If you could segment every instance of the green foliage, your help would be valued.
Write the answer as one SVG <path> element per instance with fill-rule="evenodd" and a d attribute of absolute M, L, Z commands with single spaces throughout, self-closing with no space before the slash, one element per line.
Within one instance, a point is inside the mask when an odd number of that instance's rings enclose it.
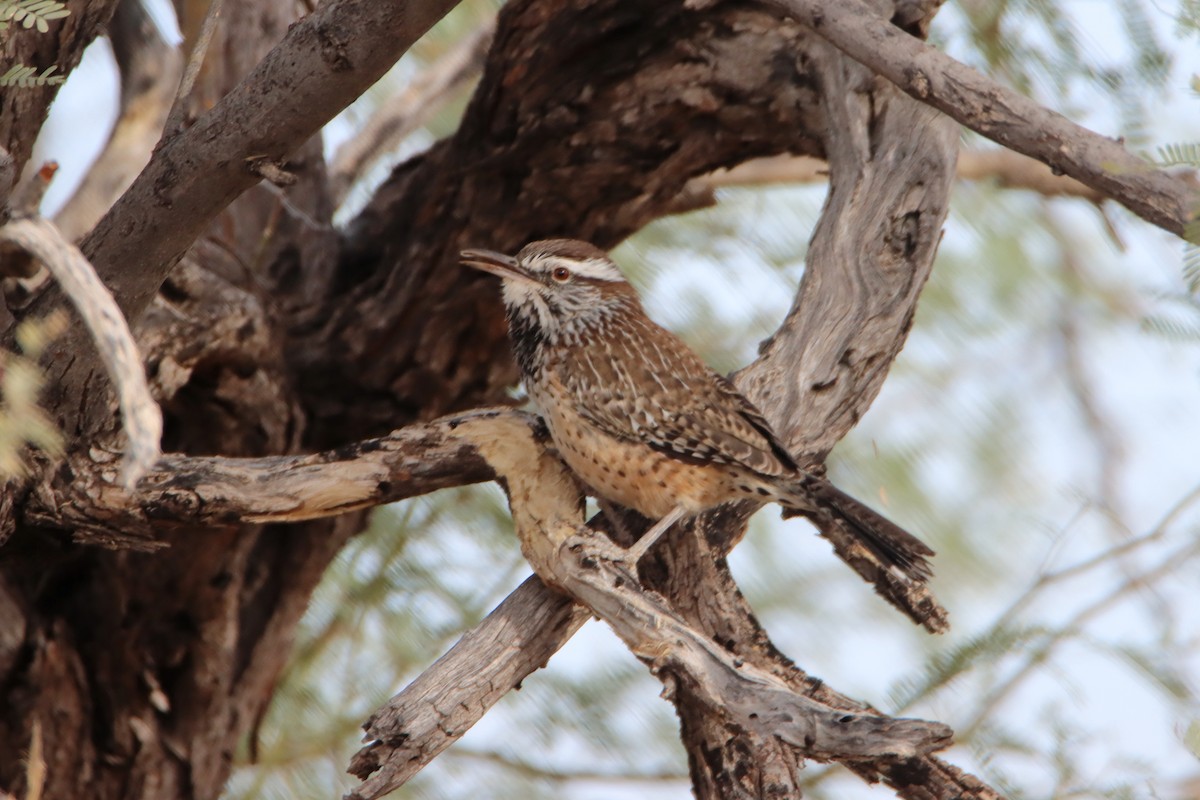
<path fill-rule="evenodd" d="M 1200 36 L 1200 0 L 1181 0 L 1178 13 L 1176 17 L 1176 33 L 1182 38 L 1189 36 Z"/>
<path fill-rule="evenodd" d="M 40 74 L 36 74 L 35 68 L 19 64 L 10 68 L 4 75 L 0 76 L 0 86 L 14 86 L 24 88 L 47 85 L 56 85 L 65 82 L 65 76 L 55 75 L 56 66 L 52 65 Z"/>
<path fill-rule="evenodd" d="M 8 29 L 11 23 L 19 24 L 27 29 L 35 26 L 39 32 L 44 33 L 49 31 L 48 22 L 69 16 L 70 12 L 62 3 L 54 0 L 0 0 L 0 30 Z"/>
<path fill-rule="evenodd" d="M 1196 142 L 1176 143 L 1160 146 L 1157 151 L 1158 155 L 1157 162 L 1158 166 L 1166 168 L 1178 166 L 1187 166 L 1200 168 L 1200 143 Z"/>
<path fill-rule="evenodd" d="M 24 356 L 0 350 L 0 478 L 20 477 L 26 474 L 25 447 L 34 447 L 54 456 L 61 455 L 63 442 L 61 434 L 53 422 L 36 403 L 46 378 L 36 362 L 50 342 L 65 332 L 69 321 L 65 312 L 60 311 L 40 320 L 28 320 L 18 327 L 16 337 Z"/>
<path fill-rule="evenodd" d="M 26 29 L 35 27 L 41 33 L 48 33 L 50 21 L 68 16 L 70 12 L 63 4 L 54 0 L 0 0 L 0 31 L 8 30 L 14 22 Z M 15 87 L 24 88 L 62 84 L 65 80 L 65 76 L 55 74 L 57 67 L 52 65 L 39 73 L 35 67 L 17 63 L 0 75 L 0 87 Z"/>

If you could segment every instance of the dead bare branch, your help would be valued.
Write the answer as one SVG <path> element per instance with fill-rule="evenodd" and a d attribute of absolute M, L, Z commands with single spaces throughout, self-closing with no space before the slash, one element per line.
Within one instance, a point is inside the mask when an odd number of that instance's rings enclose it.
<path fill-rule="evenodd" d="M 471 420 L 510 417 L 528 430 L 539 426 L 537 419 L 510 409 L 482 409 L 400 429 L 389 435 L 318 454 L 253 458 L 200 457 L 166 455 L 131 494 L 116 483 L 114 459 L 98 447 L 73 457 L 69 480 L 39 486 L 31 503 L 28 517 L 50 525 L 77 530 L 76 539 L 114 546 L 152 545 L 163 523 L 229 525 L 244 523 L 295 522 L 337 515 L 446 488 L 489 480 L 495 475 L 474 444 L 456 433 L 456 429 Z"/>
<path fill-rule="evenodd" d="M 184 128 L 187 103 L 207 53 L 208 48 L 220 18 L 223 0 L 209 0 L 209 6 L 193 46 L 163 127 L 163 139 L 167 140 L 178 134 Z"/>
<path fill-rule="evenodd" d="M 801 757 L 822 761 L 920 757 L 949 746 L 952 733 L 947 725 L 910 719 L 897 719 L 837 710 L 807 698 L 765 670 L 737 659 L 688 625 L 660 597 L 643 589 L 623 560 L 623 552 L 585 528 L 566 528 L 570 533 L 550 562 L 533 565 L 543 580 L 562 588 L 601 617 L 666 686 L 668 692 L 686 691 L 732 727 L 797 748 Z"/>
<path fill-rule="evenodd" d="M 997 148 L 986 150 L 961 150 L 958 155 L 957 176 L 959 180 L 992 181 L 1004 188 L 1031 190 L 1048 197 L 1060 196 L 1081 198 L 1093 203 L 1101 203 L 1107 196 L 1067 175 L 1057 175 L 1045 164 L 1015 151 Z M 749 161 L 726 170 L 720 170 L 690 181 L 684 193 L 701 198 L 719 188 L 824 183 L 828 178 L 828 165 L 824 160 L 809 156 L 781 155 Z"/>
<path fill-rule="evenodd" d="M 349 771 L 364 781 L 347 800 L 367 800 L 381 796 L 406 782 L 465 733 L 506 694 L 543 666 L 590 617 L 590 613 L 566 596 L 550 589 L 536 576 L 531 576 L 471 631 L 467 632 L 451 649 L 373 715 L 365 725 L 367 743 L 352 759 Z"/>
<path fill-rule="evenodd" d="M 733 725 L 799 750 L 803 757 L 848 760 L 917 758 L 949 744 L 950 730 L 944 725 L 835 709 L 807 697 L 768 672 L 741 661 L 687 624 L 658 596 L 644 589 L 622 561 L 625 552 L 581 525 L 583 509 L 579 488 L 570 472 L 519 415 L 472 416 L 456 426 L 456 435 L 474 444 L 506 486 L 522 550 L 544 582 L 564 590 L 602 617 L 669 688 L 689 693 Z M 519 671 L 514 657 L 497 664 L 497 657 L 512 649 L 509 603 L 537 601 L 535 608 L 561 619 L 571 602 L 546 590 L 536 591 L 526 582 L 497 611 L 366 723 L 368 745 L 356 755 L 350 771 L 366 780 L 349 798 L 367 800 L 394 790 L 461 734 L 509 688 L 545 662 L 523 659 Z M 553 644 L 521 620 L 525 646 L 537 644 L 536 654 L 548 657 L 587 615 L 576 613 L 554 629 Z"/>
<path fill-rule="evenodd" d="M 393 150 L 410 134 L 423 125 L 461 89 L 480 73 L 495 30 L 494 18 L 470 35 L 465 37 L 439 59 L 421 72 L 403 92 L 386 101 L 356 134 L 338 149 L 330 164 L 330 183 L 334 206 L 340 205 L 354 182 L 385 154 Z"/>
<path fill-rule="evenodd" d="M 65 240 L 54 225 L 41 217 L 24 217 L 9 221 L 0 231 L 0 241 L 12 243 L 31 254 L 49 270 L 79 313 L 90 332 L 117 392 L 123 425 L 129 444 L 121 469 L 120 484 L 130 489 L 159 459 L 162 428 L 161 411 L 149 392 L 142 361 L 127 324 L 113 298 L 79 249 Z"/>
<path fill-rule="evenodd" d="M 932 106 L 993 141 L 1038 160 L 1117 201 L 1142 218 L 1181 237 L 1187 223 L 1197 213 L 1197 196 L 1187 183 L 1128 152 L 1119 141 L 1101 136 L 1001 85 L 901 30 L 873 11 L 863 0 L 827 3 L 816 0 L 771 0 L 770 5 L 804 24 L 852 58 L 879 73 L 914 98 Z"/>

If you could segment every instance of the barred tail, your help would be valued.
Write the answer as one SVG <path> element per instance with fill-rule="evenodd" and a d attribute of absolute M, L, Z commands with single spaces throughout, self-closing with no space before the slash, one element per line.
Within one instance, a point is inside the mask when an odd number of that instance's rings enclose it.
<path fill-rule="evenodd" d="M 825 479 L 807 475 L 794 484 L 778 487 L 789 492 L 778 500 L 790 513 L 785 512 L 785 516 L 802 514 L 819 520 L 823 517 L 831 518 L 837 527 L 850 535 L 869 550 L 886 567 L 894 567 L 916 582 L 924 582 L 932 576 L 932 568 L 927 558 L 935 555 L 934 551 L 919 539 L 856 499 L 838 489 Z"/>

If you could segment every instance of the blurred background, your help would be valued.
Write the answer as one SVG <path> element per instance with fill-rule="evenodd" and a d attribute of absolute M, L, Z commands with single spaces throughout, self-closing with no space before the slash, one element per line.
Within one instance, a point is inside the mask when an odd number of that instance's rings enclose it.
<path fill-rule="evenodd" d="M 833 480 L 923 536 L 938 552 L 934 590 L 953 615 L 951 633 L 931 638 L 874 596 L 799 519 L 782 523 L 774 506 L 761 511 L 730 565 L 775 643 L 804 669 L 886 712 L 942 720 L 955 728 L 958 743 L 946 757 L 1014 797 L 1200 798 L 1200 252 L 1113 205 L 1007 187 L 986 178 L 958 181 L 940 254 L 907 344 L 871 411 L 834 452 L 829 464 Z M 345 549 L 314 599 L 289 667 L 253 742 L 245 743 L 228 794 L 231 798 L 338 797 L 356 784 L 344 771 L 367 716 L 454 643 L 530 573 L 519 554 L 502 492 L 491 485 L 448 491 L 378 510 L 368 530 Z M 931 37 L 940 48 L 1041 103 L 1170 167 L 1200 168 L 1200 3 L 1195 0 L 964 0 L 942 8 Z M 686 798 L 691 791 L 670 705 L 657 697 L 660 686 L 604 627 L 594 622 L 396 797 Z M 644 295 L 651 315 L 680 334 L 723 373 L 747 364 L 789 308 L 826 189 L 822 182 L 776 182 L 769 178 L 718 188 L 716 206 L 658 221 L 613 253 Z M 108 44 L 94 44 L 63 90 L 34 158 L 61 162 L 45 211 L 65 201 L 102 144 L 116 112 L 116 77 Z M 413 49 L 380 84 L 325 129 L 326 150 L 333 162 L 380 109 L 452 64 L 494 19 L 499 3 L 468 0 Z M 340 220 L 351 217 L 392 166 L 454 130 L 474 81 L 466 68 L 347 190 Z M 815 798 L 887 797 L 839 768 L 810 764 L 808 796 Z M 178 39 L 168 3 L 150 3 L 166 35 Z M 987 151 L 995 145 L 964 132 L 963 152 Z"/>

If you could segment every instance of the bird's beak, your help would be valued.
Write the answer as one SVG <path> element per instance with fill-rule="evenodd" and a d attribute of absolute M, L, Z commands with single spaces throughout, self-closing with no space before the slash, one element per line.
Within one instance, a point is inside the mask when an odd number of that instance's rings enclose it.
<path fill-rule="evenodd" d="M 460 263 L 479 270 L 490 273 L 504 279 L 514 279 L 529 282 L 535 282 L 528 272 L 522 268 L 517 260 L 510 256 L 494 251 L 479 249 L 468 249 L 460 252 Z"/>

